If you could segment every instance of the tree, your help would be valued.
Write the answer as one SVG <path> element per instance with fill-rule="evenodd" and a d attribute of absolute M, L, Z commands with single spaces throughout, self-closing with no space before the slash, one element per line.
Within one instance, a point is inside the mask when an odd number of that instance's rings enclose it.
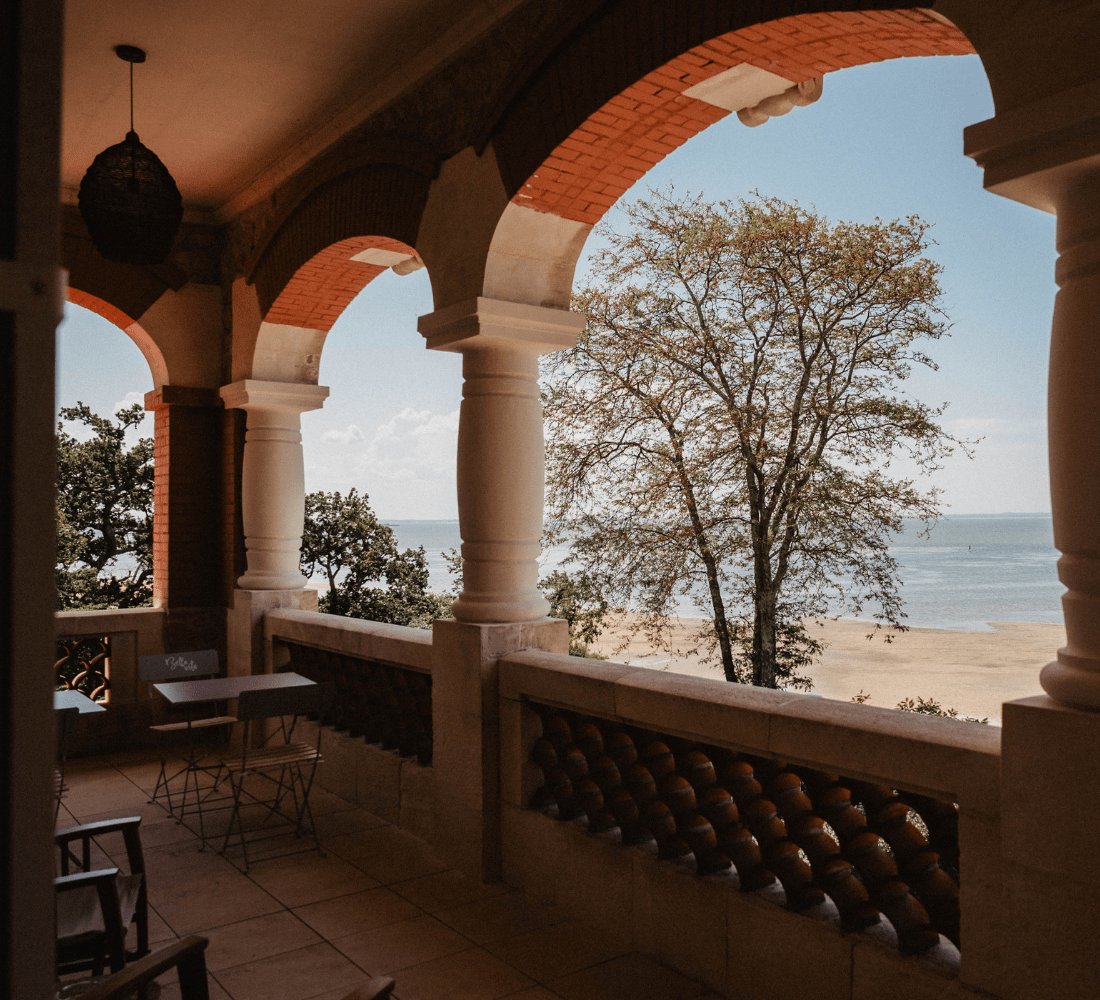
<path fill-rule="evenodd" d="M 588 646 L 601 635 L 609 610 L 609 603 L 592 577 L 585 573 L 571 574 L 561 570 L 556 570 L 538 583 L 550 606 L 550 617 L 564 619 L 568 624 L 570 639 L 569 654 L 604 659 L 604 657 L 589 653 Z"/>
<path fill-rule="evenodd" d="M 314 492 L 306 495 L 305 518 L 301 563 L 304 574 L 311 577 L 317 569 L 323 572 L 329 582 L 329 591 L 319 599 L 320 610 L 327 613 L 428 629 L 434 619 L 448 616 L 454 595 L 427 591 L 429 572 L 424 547 L 398 552 L 394 530 L 379 521 L 371 509 L 366 495 L 360 496 L 354 488 L 344 497 L 339 493 Z M 377 585 L 384 580 L 385 587 Z"/>
<path fill-rule="evenodd" d="M 75 407 L 61 408 L 57 436 L 57 585 L 59 609 L 129 608 L 152 605 L 153 439 L 144 437 L 128 448 L 125 442 L 126 431 L 141 424 L 145 409 L 139 404 L 117 411 L 114 422 L 92 413 L 88 406 L 79 402 Z M 64 421 L 76 421 L 95 432 L 91 438 L 82 442 L 64 430 Z"/>
<path fill-rule="evenodd" d="M 715 203 L 656 193 L 626 209 L 632 227 L 624 234 L 603 228 L 606 247 L 593 260 L 593 282 L 574 299 L 589 321 L 575 348 L 546 358 L 543 373 L 548 442 L 548 520 L 550 540 L 571 540 L 572 556 L 618 606 L 640 607 L 638 627 L 662 643 L 678 596 L 691 595 L 709 616 L 699 639 L 719 655 L 726 679 L 764 686 L 812 686 L 803 671 L 823 647 L 807 628 L 812 618 L 873 604 L 878 628 L 904 629 L 896 564 L 887 547 L 906 516 L 931 522 L 940 512 L 936 489 L 919 490 L 911 478 L 889 476 L 891 462 L 904 455 L 922 472 L 934 471 L 959 443 L 936 422 L 943 412 L 907 398 L 899 388 L 915 366 L 937 367 L 918 344 L 947 334 L 936 263 L 926 257 L 928 224 L 918 219 L 832 224 L 813 212 L 774 198 Z"/>

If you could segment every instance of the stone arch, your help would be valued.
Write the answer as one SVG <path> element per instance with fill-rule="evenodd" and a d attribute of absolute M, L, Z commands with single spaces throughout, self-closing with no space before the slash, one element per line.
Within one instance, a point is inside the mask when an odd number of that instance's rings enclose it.
<path fill-rule="evenodd" d="M 401 157 L 387 157 L 401 162 L 376 162 L 349 167 L 341 157 L 321 164 L 295 180 L 282 195 L 283 204 L 243 271 L 247 283 L 255 287 L 261 314 L 265 316 L 302 269 L 324 253 L 331 259 L 330 247 L 370 232 L 414 247 L 429 187 L 437 169 L 434 157 L 409 153 Z"/>
<path fill-rule="evenodd" d="M 367 284 L 389 267 L 404 274 L 423 266 L 414 248 L 406 242 L 386 236 L 354 236 L 329 245 L 301 264 L 260 317 L 250 355 L 250 377 L 261 380 L 317 384 L 320 357 L 327 334 L 342 312 Z"/>
<path fill-rule="evenodd" d="M 736 28 L 693 43 L 612 94 L 606 93 L 615 70 L 588 86 L 587 100 L 577 95 L 559 103 L 557 111 L 570 104 L 579 120 L 572 124 L 535 107 L 550 75 L 567 70 L 577 60 L 580 41 L 551 60 L 547 73 L 514 99 L 491 140 L 509 200 L 495 229 L 486 264 L 484 287 L 485 296 L 567 309 L 575 265 L 591 227 L 647 171 L 690 138 L 734 112 L 748 125 L 761 124 L 771 114 L 783 114 L 795 104 L 811 103 L 821 92 L 820 78 L 842 68 L 906 56 L 970 54 L 975 50 L 963 33 L 941 15 L 924 8 L 806 13 Z M 658 37 L 655 30 L 645 53 L 667 53 L 692 33 L 705 35 L 706 19 Z M 613 40 L 605 62 L 616 67 L 621 84 L 623 59 L 616 63 Z M 601 32 L 590 30 L 583 38 L 590 46 Z"/>
<path fill-rule="evenodd" d="M 584 223 L 595 223 L 634 181 L 688 139 L 736 109 L 726 106 L 736 99 L 736 67 L 753 76 L 769 74 L 793 85 L 844 68 L 897 57 L 974 53 L 974 48 L 964 34 L 943 16 L 923 7 L 806 13 L 746 25 L 720 33 L 706 34 L 707 20 L 685 24 L 666 36 L 653 32 L 638 40 L 636 27 L 625 34 L 644 51 L 630 60 L 613 51 L 623 44 L 608 38 L 610 71 L 547 108 L 544 93 L 586 53 L 567 48 L 549 64 L 546 71 L 513 101 L 491 139 L 508 195 L 518 204 Z M 600 32 L 588 31 L 582 38 L 589 46 L 599 43 Z M 699 40 L 682 44 L 693 33 Z M 655 54 L 648 67 L 644 55 Z"/>
<path fill-rule="evenodd" d="M 100 297 L 70 286 L 67 295 L 69 301 L 92 311 L 120 328 L 135 344 L 141 352 L 149 366 L 155 390 L 159 390 L 169 382 L 167 362 L 160 348 L 144 327 L 121 309 Z"/>

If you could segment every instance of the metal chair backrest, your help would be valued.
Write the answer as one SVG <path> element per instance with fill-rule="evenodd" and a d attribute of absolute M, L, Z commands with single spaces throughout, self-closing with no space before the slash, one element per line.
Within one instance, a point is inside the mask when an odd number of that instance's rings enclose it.
<path fill-rule="evenodd" d="M 282 716 L 296 716 L 315 715 L 323 721 L 335 696 L 335 684 L 329 682 L 317 684 L 302 685 L 262 690 L 242 691 L 239 697 L 237 716 L 242 722 Z"/>

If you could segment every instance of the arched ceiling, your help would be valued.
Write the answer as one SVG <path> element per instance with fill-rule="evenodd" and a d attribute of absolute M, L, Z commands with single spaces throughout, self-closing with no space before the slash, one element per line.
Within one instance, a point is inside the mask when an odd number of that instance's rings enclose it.
<path fill-rule="evenodd" d="M 519 0 L 330 0 L 303 5 L 300 0 L 189 0 L 185 4 L 142 0 L 76 0 L 67 4 L 63 85 L 62 182 L 64 199 L 71 202 L 87 167 L 99 151 L 122 140 L 129 126 L 129 67 L 115 56 L 113 46 L 124 42 L 147 50 L 148 61 L 134 67 L 135 131 L 173 173 L 188 207 L 228 215 L 268 192 L 342 134 L 493 24 Z"/>

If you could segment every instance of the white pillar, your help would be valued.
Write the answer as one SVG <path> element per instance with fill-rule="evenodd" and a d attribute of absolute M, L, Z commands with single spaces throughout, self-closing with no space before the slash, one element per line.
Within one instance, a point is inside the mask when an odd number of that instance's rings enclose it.
<path fill-rule="evenodd" d="M 1060 193 L 1058 204 L 1056 279 L 1059 287 L 1054 310 L 1048 390 L 1048 430 L 1052 504 L 1055 544 L 1062 555 L 1058 563 L 1060 580 L 1068 588 L 1062 599 L 1068 643 L 1041 673 L 1042 686 L 1056 701 L 1081 708 L 1100 709 L 1100 207 L 1100 172 L 1080 178 Z"/>
<path fill-rule="evenodd" d="M 242 513 L 247 553 L 247 571 L 238 580 L 238 587 L 248 590 L 298 590 L 308 583 L 299 568 L 304 516 L 304 468 L 300 427 L 300 413 L 322 407 L 329 388 L 310 384 L 271 382 L 246 379 L 221 388 L 220 393 L 226 407 L 245 409 L 247 416 L 242 475 Z"/>
<path fill-rule="evenodd" d="M 550 607 L 537 588 L 542 526 L 545 467 L 542 414 L 537 380 L 539 355 L 572 347 L 585 323 L 584 317 L 572 312 L 478 297 L 420 318 L 419 327 L 430 349 L 462 352 L 464 381 L 458 442 L 457 487 L 463 562 L 463 591 L 452 607 L 455 619 L 470 623 L 511 623 L 535 620 L 547 616 Z"/>

